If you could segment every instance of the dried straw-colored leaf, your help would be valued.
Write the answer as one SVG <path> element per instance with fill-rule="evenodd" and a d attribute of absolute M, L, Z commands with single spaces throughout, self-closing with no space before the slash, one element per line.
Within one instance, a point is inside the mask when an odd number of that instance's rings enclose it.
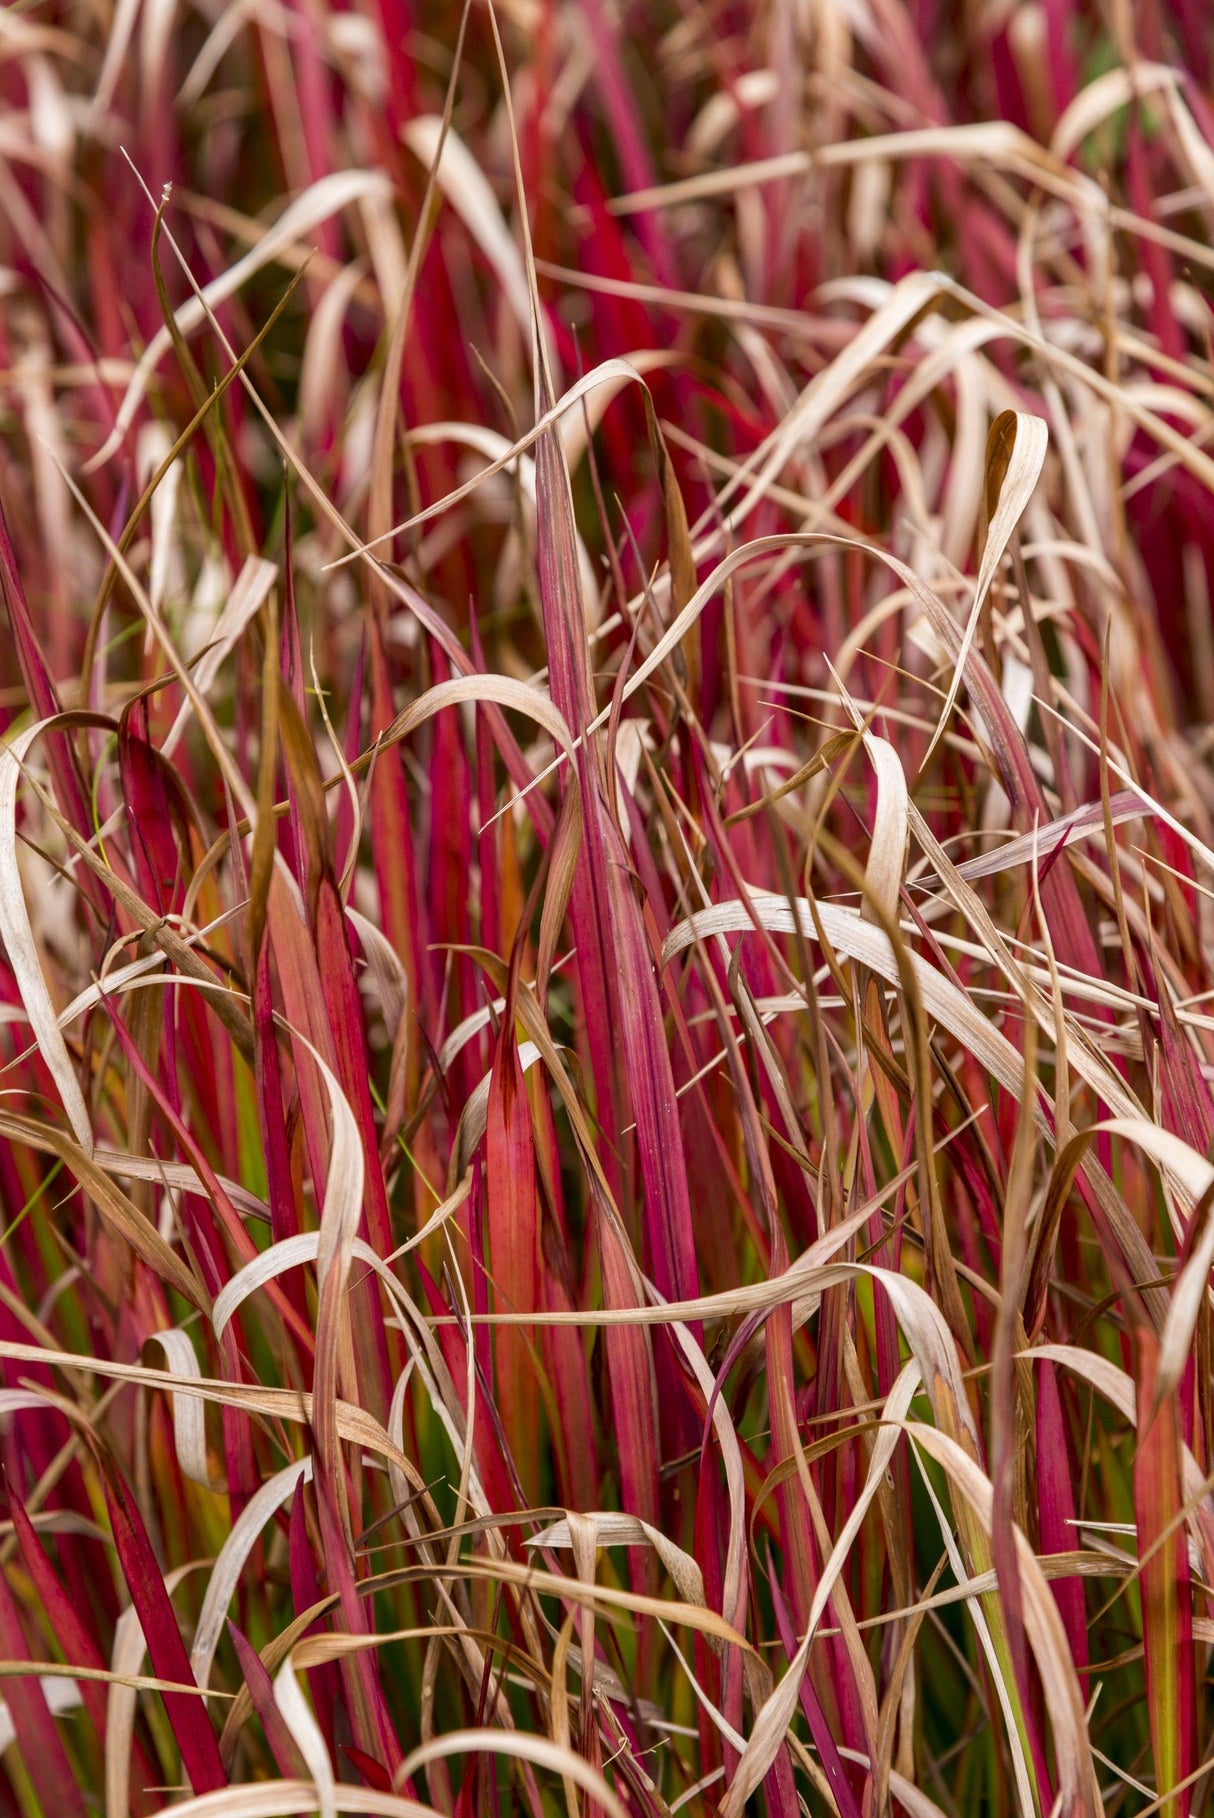
<path fill-rule="evenodd" d="M 299 1483 L 312 1481 L 312 1458 L 305 1458 L 287 1466 L 263 1483 L 250 1499 L 232 1527 L 211 1570 L 192 1645 L 190 1661 L 197 1685 L 206 1689 L 226 1616 L 243 1567 L 268 1519 L 292 1497 Z"/>
<path fill-rule="evenodd" d="M 953 674 L 935 733 L 923 758 L 925 768 L 951 715 L 964 678 L 966 661 L 978 628 L 981 611 L 1004 556 L 1038 482 L 1047 452 L 1048 434 L 1044 419 L 1027 413 L 1006 411 L 993 422 L 988 438 L 986 463 L 988 495 L 993 492 L 998 501 L 992 514 L 973 599 L 953 668 Z"/>
<path fill-rule="evenodd" d="M 409 1754 L 402 1769 L 402 1775 L 408 1775 L 436 1760 L 482 1753 L 518 1759 L 572 1780 L 612 1818 L 627 1818 L 627 1810 L 606 1779 L 571 1749 L 563 1749 L 545 1737 L 494 1730 L 456 1730 L 418 1747 Z"/>
<path fill-rule="evenodd" d="M 175 1452 L 183 1474 L 208 1489 L 215 1488 L 208 1463 L 205 1430 L 205 1406 L 198 1398 L 190 1396 L 172 1396 Z M 187 1332 L 178 1326 L 155 1333 L 147 1342 L 159 1345 L 171 1372 L 176 1376 L 200 1378 L 201 1373 L 193 1345 Z"/>
<path fill-rule="evenodd" d="M 304 1697 L 297 1680 L 292 1657 L 287 1658 L 274 1679 L 274 1698 L 289 1732 L 312 1777 L 315 1805 L 322 1818 L 336 1818 L 339 1811 L 336 1780 L 322 1732 Z"/>
<path fill-rule="evenodd" d="M 49 725 L 42 720 L 14 737 L 0 752 L 0 935 L 43 1059 L 54 1080 L 77 1143 L 86 1156 L 91 1154 L 94 1140 L 90 1120 L 77 1075 L 67 1050 L 42 969 L 26 903 L 18 863 L 16 821 L 17 789 L 29 751 Z"/>

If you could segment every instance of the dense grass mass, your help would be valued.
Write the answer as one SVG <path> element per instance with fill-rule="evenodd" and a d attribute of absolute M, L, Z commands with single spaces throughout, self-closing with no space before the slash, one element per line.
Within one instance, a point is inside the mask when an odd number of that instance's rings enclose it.
<path fill-rule="evenodd" d="M 1193 0 L 471 0 L 17 0 L 0 14 L 0 1359 L 0 1815 L 480 1814 L 1176 1818 L 1207 1808 L 1214 1744 L 1214 1364 L 1209 1275 L 1214 1256 L 1214 354 L 1214 15 Z"/>

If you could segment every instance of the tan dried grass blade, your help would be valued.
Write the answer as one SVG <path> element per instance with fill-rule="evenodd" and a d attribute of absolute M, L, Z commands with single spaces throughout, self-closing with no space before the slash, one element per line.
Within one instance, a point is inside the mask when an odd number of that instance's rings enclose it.
<path fill-rule="evenodd" d="M 988 506 L 993 496 L 998 502 L 993 511 L 969 615 L 954 664 L 953 674 L 936 729 L 924 755 L 921 769 L 925 770 L 951 716 L 964 676 L 965 664 L 977 630 L 982 609 L 1001 562 L 1040 477 L 1048 445 L 1048 432 L 1044 419 L 1027 413 L 1007 410 L 993 422 L 987 442 L 986 479 Z"/>
<path fill-rule="evenodd" d="M 46 985 L 28 912 L 17 857 L 16 807 L 18 786 L 28 754 L 49 723 L 42 720 L 15 736 L 0 752 L 0 936 L 44 1063 L 54 1080 L 76 1141 L 85 1155 L 91 1156 L 94 1142 L 89 1113 Z"/>

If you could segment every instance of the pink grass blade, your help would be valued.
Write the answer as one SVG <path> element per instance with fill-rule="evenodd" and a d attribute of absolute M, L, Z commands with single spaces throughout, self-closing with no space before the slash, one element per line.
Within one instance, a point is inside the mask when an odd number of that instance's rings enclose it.
<path fill-rule="evenodd" d="M 597 1502 L 600 1476 L 594 1403 L 583 1337 L 574 1327 L 545 1325 L 539 1335 L 544 1367 L 557 1395 L 560 1417 L 552 1434 L 562 1501 L 575 1510 L 589 1509 Z M 559 1142 L 548 1094 L 537 1093 L 532 1107 L 537 1183 L 541 1196 L 540 1272 L 543 1304 L 549 1312 L 572 1313 L 582 1301 L 581 1286 L 575 1275 L 573 1238 L 561 1183 Z"/>
<path fill-rule="evenodd" d="M 607 810 L 601 796 L 594 748 L 584 756 L 575 785 L 582 793 L 584 860 L 574 875 L 570 905 L 587 1042 L 593 1070 L 608 1182 L 616 1193 L 627 1177 L 619 1167 L 617 1143 L 627 1097 L 618 1045 L 619 1032 L 628 1009 L 623 1001 L 613 918 L 618 887 L 610 874 Z M 539 579 L 553 700 L 576 735 L 591 723 L 594 700 L 568 474 L 555 430 L 541 436 L 536 453 Z M 625 1510 L 651 1522 L 658 1520 L 657 1439 L 652 1353 L 647 1334 L 613 1326 L 606 1339 Z M 604 1293 L 609 1307 L 637 1304 L 628 1257 L 623 1252 L 624 1234 L 603 1210 L 597 1221 Z M 631 1570 L 652 1582 L 650 1556 L 642 1554 Z M 655 1254 L 664 1261 L 671 1254 L 660 1230 Z M 636 1081 L 641 1092 L 654 1090 L 653 1078 L 645 1072 Z M 541 382 L 538 396 L 541 411 L 552 399 Z M 646 1152 L 651 1167 L 656 1159 L 647 1143 Z"/>
<path fill-rule="evenodd" d="M 165 915 L 179 910 L 185 882 L 182 859 L 189 850 L 189 815 L 178 777 L 149 742 L 146 702 L 140 701 L 124 714 L 119 726 L 119 757 L 125 803 L 133 836 L 132 845 L 138 883 L 146 903 Z"/>
<path fill-rule="evenodd" d="M 257 1256 L 257 1249 L 229 1193 L 198 1142 L 174 1108 L 169 1098 L 141 1055 L 121 1019 L 107 1002 L 119 1044 L 134 1072 L 149 1093 L 206 1190 L 206 1202 L 211 1212 L 213 1240 L 206 1254 L 210 1257 L 210 1291 L 215 1294 L 222 1285 L 218 1272 L 217 1241 L 222 1232 L 240 1263 L 249 1263 Z M 311 1334 L 285 1298 L 276 1282 L 270 1282 L 266 1287 L 285 1319 L 306 1345 L 310 1346 Z"/>
<path fill-rule="evenodd" d="M 645 1220 L 650 1263 L 658 1290 L 669 1300 L 692 1300 L 699 1292 L 695 1245 L 682 1136 L 671 1061 L 654 970 L 654 959 L 625 851 L 613 825 L 608 850 L 611 917 L 621 982 L 621 1032 L 636 1129 L 640 1171 L 645 1193 Z"/>
<path fill-rule="evenodd" d="M 625 1073 L 637 1129 L 638 1160 L 645 1191 L 645 1229 L 656 1286 L 668 1299 L 691 1299 L 698 1292 L 694 1241 L 671 1064 L 644 921 L 630 883 L 627 853 L 601 790 L 593 751 L 581 770 L 586 867 L 574 879 L 572 908 L 580 959 L 584 937 L 593 944 L 583 979 L 590 987 L 586 1032 L 596 1059 L 596 1080 L 619 1079 L 609 1058 L 616 1052 L 607 1038 L 606 1015 L 623 1036 Z M 576 733 L 587 727 L 593 714 L 594 694 L 585 654 L 587 645 L 568 476 L 555 431 L 545 431 L 537 448 L 540 581 L 554 697 Z M 551 397 L 541 388 L 541 408 L 550 408 Z"/>
<path fill-rule="evenodd" d="M 624 1090 L 614 1038 L 619 1025 L 619 986 L 611 945 L 610 900 L 595 753 L 580 765 L 577 782 L 582 794 L 584 862 L 574 875 L 570 908 L 573 937 L 577 949 L 585 1034 L 596 1083 L 597 1115 L 606 1137 L 609 1155 L 616 1150 L 616 1134 L 623 1121 Z M 536 449 L 537 545 L 540 589 L 552 698 L 576 737 L 580 735 L 594 716 L 594 687 L 590 669 L 568 475 L 555 431 L 546 431 Z M 613 1163 L 610 1177 L 618 1194 L 618 1163 Z M 541 410 L 551 405 L 550 394 L 540 391 Z"/>
<path fill-rule="evenodd" d="M 609 1326 L 604 1337 L 611 1389 L 612 1410 L 619 1461 L 622 1500 L 625 1510 L 653 1524 L 659 1523 L 658 1480 L 657 1395 L 651 1344 L 646 1329 L 625 1324 Z M 633 1271 L 617 1221 L 600 1205 L 597 1226 L 605 1303 L 612 1308 L 636 1306 Z M 652 1584 L 654 1573 L 647 1569 L 642 1575 Z M 647 1562 L 653 1558 L 647 1551 L 638 1557 Z"/>
<path fill-rule="evenodd" d="M 1076 1509 L 1072 1457 L 1068 1444 L 1055 1366 L 1047 1361 L 1037 1366 L 1036 1463 L 1039 1526 L 1042 1548 L 1046 1553 L 1070 1551 L 1074 1547 L 1076 1536 Z M 1083 1582 L 1075 1578 L 1053 1578 L 1050 1587 L 1060 1610 L 1074 1664 L 1079 1671 L 1087 1667 L 1089 1655 Z"/>
<path fill-rule="evenodd" d="M 486 1127 L 486 1199 L 490 1273 L 495 1289 L 495 1303 L 502 1312 L 525 1313 L 539 1306 L 539 1231 L 534 1138 L 529 1101 L 513 1023 L 513 991 L 508 992 L 491 1074 Z M 536 1418 L 534 1368 L 528 1334 L 517 1327 L 499 1327 L 494 1336 L 494 1373 L 503 1430 L 528 1501 L 539 1501 L 538 1457 L 539 1431 Z"/>

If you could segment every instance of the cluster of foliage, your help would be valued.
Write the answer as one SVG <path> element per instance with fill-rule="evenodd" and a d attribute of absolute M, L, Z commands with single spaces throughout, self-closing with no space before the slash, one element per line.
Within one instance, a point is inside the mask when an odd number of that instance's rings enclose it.
<path fill-rule="evenodd" d="M 1208 1661 L 1214 1638 L 1214 913 L 1213 28 L 1198 0 L 384 0 L 15 0 L 0 20 L 0 1100 L 0 1814 L 487 1814 L 1091 1818 L 1196 1812 L 1214 1764 Z"/>

